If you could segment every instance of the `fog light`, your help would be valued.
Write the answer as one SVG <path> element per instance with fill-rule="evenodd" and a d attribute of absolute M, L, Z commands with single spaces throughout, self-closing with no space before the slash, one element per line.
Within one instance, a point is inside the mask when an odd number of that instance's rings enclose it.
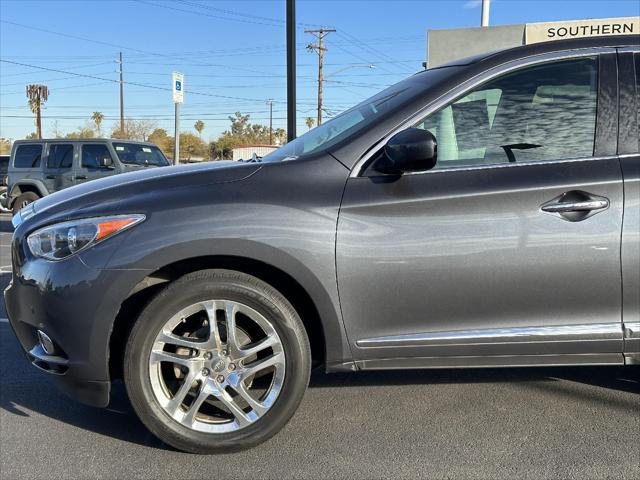
<path fill-rule="evenodd" d="M 55 352 L 55 347 L 52 341 L 48 335 L 41 330 L 37 330 L 37 334 L 40 345 L 44 351 L 48 355 L 53 355 Z"/>

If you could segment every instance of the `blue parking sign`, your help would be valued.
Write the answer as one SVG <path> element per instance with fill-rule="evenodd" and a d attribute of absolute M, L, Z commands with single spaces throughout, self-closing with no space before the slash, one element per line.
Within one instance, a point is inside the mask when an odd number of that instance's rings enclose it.
<path fill-rule="evenodd" d="M 174 103 L 183 103 L 184 99 L 184 75 L 179 72 L 173 72 L 172 79 L 172 83 L 173 99 Z"/>

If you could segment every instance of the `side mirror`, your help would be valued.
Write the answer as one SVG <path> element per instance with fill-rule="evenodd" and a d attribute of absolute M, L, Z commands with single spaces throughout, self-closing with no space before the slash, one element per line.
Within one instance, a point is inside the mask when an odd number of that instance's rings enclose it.
<path fill-rule="evenodd" d="M 416 128 L 408 128 L 391 137 L 384 148 L 384 157 L 373 167 L 382 173 L 393 174 L 400 174 L 404 172 L 426 171 L 431 169 L 436 165 L 437 157 L 437 142 L 435 137 L 430 131 Z"/>
<path fill-rule="evenodd" d="M 113 161 L 111 157 L 108 156 L 98 157 L 98 163 L 100 168 L 113 168 Z"/>

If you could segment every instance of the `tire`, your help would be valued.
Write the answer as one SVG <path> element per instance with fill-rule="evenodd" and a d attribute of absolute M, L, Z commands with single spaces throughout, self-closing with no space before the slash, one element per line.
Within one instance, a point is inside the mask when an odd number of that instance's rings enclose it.
<path fill-rule="evenodd" d="M 126 345 L 124 361 L 124 380 L 132 406 L 143 423 L 160 440 L 182 451 L 205 454 L 236 451 L 252 447 L 267 440 L 284 427 L 294 413 L 303 397 L 309 380 L 311 365 L 310 345 L 302 321 L 290 303 L 276 290 L 261 280 L 243 273 L 227 270 L 203 270 L 185 275 L 163 289 L 147 304 L 132 329 Z M 249 351 L 248 344 L 255 349 L 271 344 L 247 360 L 239 359 Z M 266 388 L 264 397 L 247 399 L 247 390 L 255 397 L 254 389 Z M 168 356 L 188 362 L 185 367 L 164 359 Z M 251 369 L 274 363 L 251 376 Z M 204 328 L 207 333 L 202 339 L 198 337 Z M 255 340 L 251 337 L 264 334 L 261 340 Z M 189 346 L 175 346 L 186 340 Z M 220 345 L 219 349 L 210 349 L 212 344 Z M 188 391 L 184 401 L 180 392 Z M 198 336 L 197 348 L 191 348 Z M 235 334 L 227 334 L 227 328 Z"/>
<path fill-rule="evenodd" d="M 17 198 L 14 202 L 12 208 L 12 214 L 14 215 L 21 209 L 25 207 L 29 204 L 32 203 L 40 198 L 40 196 L 33 192 L 26 192 L 17 197 Z"/>

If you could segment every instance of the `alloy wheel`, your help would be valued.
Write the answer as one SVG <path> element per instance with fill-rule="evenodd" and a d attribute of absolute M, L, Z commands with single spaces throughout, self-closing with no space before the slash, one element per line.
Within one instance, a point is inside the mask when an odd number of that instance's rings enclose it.
<path fill-rule="evenodd" d="M 209 300 L 188 306 L 171 317 L 156 336 L 149 357 L 149 378 L 154 396 L 164 411 L 174 420 L 192 430 L 209 433 L 222 433 L 236 431 L 253 423 L 267 413 L 278 397 L 283 386 L 286 368 L 285 353 L 280 339 L 272 324 L 261 314 L 247 305 L 232 300 Z"/>

